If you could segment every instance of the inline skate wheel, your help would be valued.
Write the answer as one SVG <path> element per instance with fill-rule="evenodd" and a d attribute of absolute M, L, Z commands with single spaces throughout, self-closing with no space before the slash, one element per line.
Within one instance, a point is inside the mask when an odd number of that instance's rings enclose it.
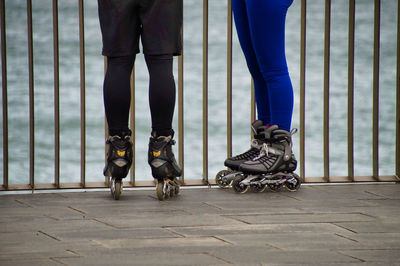
<path fill-rule="evenodd" d="M 271 191 L 276 192 L 280 191 L 282 189 L 283 185 L 282 183 L 268 183 L 268 187 Z"/>
<path fill-rule="evenodd" d="M 171 198 L 175 196 L 176 195 L 175 190 L 175 186 L 174 181 L 170 180 L 167 181 L 169 186 L 170 186 L 169 193 L 169 195 Z"/>
<path fill-rule="evenodd" d="M 257 193 L 261 193 L 264 192 L 267 186 L 266 184 L 256 184 L 252 186 L 251 187 L 252 191 Z"/>
<path fill-rule="evenodd" d="M 240 193 L 246 193 L 248 190 L 250 186 L 240 183 L 247 177 L 241 174 L 237 174 L 233 180 L 232 183 L 232 187 L 235 192 Z"/>
<path fill-rule="evenodd" d="M 175 195 L 178 195 L 180 191 L 180 186 L 178 182 L 180 181 L 176 181 L 176 183 L 174 187 L 175 193 Z"/>
<path fill-rule="evenodd" d="M 300 188 L 301 184 L 301 183 L 300 179 L 298 175 L 293 173 L 292 179 L 291 177 L 288 181 L 287 180 L 284 184 L 287 190 L 294 192 L 298 190 Z"/>
<path fill-rule="evenodd" d="M 115 200 L 119 200 L 122 189 L 122 181 L 121 179 L 117 179 L 113 178 L 111 184 L 111 193 L 113 197 Z"/>
<path fill-rule="evenodd" d="M 229 187 L 232 182 L 233 181 L 228 180 L 224 177 L 227 175 L 231 173 L 231 171 L 229 170 L 222 170 L 218 172 L 215 178 L 216 183 L 219 187 L 224 189 Z"/>
<path fill-rule="evenodd" d="M 164 186 L 164 182 L 158 182 L 156 187 L 156 191 L 157 197 L 160 201 L 163 201 L 165 199 Z"/>

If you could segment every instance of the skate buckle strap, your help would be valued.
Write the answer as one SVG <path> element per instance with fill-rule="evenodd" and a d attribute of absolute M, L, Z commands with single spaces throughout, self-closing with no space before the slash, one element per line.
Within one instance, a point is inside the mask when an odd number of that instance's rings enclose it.
<path fill-rule="evenodd" d="M 262 147 L 257 139 L 253 139 L 251 142 L 251 147 L 258 149 L 260 149 Z"/>

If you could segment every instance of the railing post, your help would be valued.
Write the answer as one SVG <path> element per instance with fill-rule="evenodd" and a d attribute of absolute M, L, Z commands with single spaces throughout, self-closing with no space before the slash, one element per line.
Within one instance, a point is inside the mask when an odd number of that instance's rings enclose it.
<path fill-rule="evenodd" d="M 7 63 L 6 56 L 7 58 L 6 49 L 6 35 L 5 4 L 5 0 L 0 0 L 1 32 L 1 51 L 2 73 L 2 98 L 3 104 L 2 102 L 3 125 L 3 185 L 5 189 L 8 189 L 8 108 L 7 85 Z"/>
<path fill-rule="evenodd" d="M 33 56 L 33 43 L 32 20 L 32 4 L 31 0 L 27 0 L 27 23 L 28 31 L 27 29 L 28 35 L 28 58 L 29 80 L 29 140 L 30 138 L 29 145 L 29 153 L 30 169 L 29 173 L 30 179 L 30 185 L 33 191 L 35 186 L 34 173 L 34 150 L 35 146 L 34 129 L 34 79 Z"/>
<path fill-rule="evenodd" d="M 58 26 L 58 0 L 53 0 L 53 46 L 54 68 L 54 146 L 55 144 L 54 151 L 55 179 L 55 184 L 56 188 L 60 188 L 60 118 L 59 85 L 59 49 Z"/>
<path fill-rule="evenodd" d="M 203 133 L 203 182 L 208 185 L 208 0 L 203 0 Z"/>
<path fill-rule="evenodd" d="M 132 143 L 132 152 L 133 150 L 132 157 L 132 162 L 130 170 L 130 182 L 132 186 L 135 186 L 136 177 L 135 174 L 135 153 L 136 155 L 135 148 L 135 66 L 133 66 L 130 79 L 131 95 L 130 116 L 131 139 Z"/>
<path fill-rule="evenodd" d="M 328 182 L 330 181 L 329 164 L 329 99 L 330 83 L 329 85 L 330 79 L 330 36 L 331 14 L 331 0 L 325 0 L 325 27 L 324 50 L 324 117 L 324 121 L 323 126 L 324 130 L 324 178 L 326 178 Z"/>
<path fill-rule="evenodd" d="M 348 176 L 350 180 L 354 182 L 354 57 L 355 31 L 355 0 L 349 0 L 349 14 L 348 37 L 348 105 L 347 134 L 348 156 Z"/>
<path fill-rule="evenodd" d="M 380 0 L 374 0 L 374 44 L 373 67 L 373 122 L 373 143 L 372 147 L 373 159 L 373 178 L 378 181 L 379 179 L 379 64 L 380 42 Z"/>
<path fill-rule="evenodd" d="M 300 176 L 304 181 L 305 177 L 305 94 L 306 60 L 306 10 L 307 0 L 301 0 L 301 26 L 300 49 Z"/>
<path fill-rule="evenodd" d="M 251 100 L 250 98 L 251 104 L 250 121 L 251 124 L 256 118 L 256 111 L 255 96 L 254 81 L 252 77 L 251 79 Z M 254 137 L 254 133 L 251 127 L 250 132 L 251 139 L 255 138 Z"/>
<path fill-rule="evenodd" d="M 182 174 L 179 180 L 181 184 L 184 184 L 184 81 L 183 77 L 184 63 L 183 34 L 183 24 L 181 31 L 182 49 L 182 53 L 178 58 L 178 130 L 179 134 L 178 143 L 179 146 L 178 155 L 179 164 L 182 170 Z"/>
<path fill-rule="evenodd" d="M 80 51 L 80 98 L 81 114 L 80 112 L 81 118 L 81 182 L 82 188 L 86 186 L 85 174 L 86 152 L 86 130 L 85 101 L 85 50 L 84 27 L 84 9 L 83 0 L 79 0 L 79 29 Z"/>
<path fill-rule="evenodd" d="M 227 157 L 232 157 L 232 0 L 228 0 L 227 11 Z"/>
<path fill-rule="evenodd" d="M 400 180 L 400 5 L 398 2 L 397 23 L 397 63 L 396 84 L 396 137 L 396 147 L 395 172 L 396 178 Z"/>

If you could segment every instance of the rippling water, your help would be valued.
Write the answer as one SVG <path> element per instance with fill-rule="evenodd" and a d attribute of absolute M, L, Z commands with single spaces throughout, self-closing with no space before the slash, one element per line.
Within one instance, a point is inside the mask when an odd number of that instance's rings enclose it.
<path fill-rule="evenodd" d="M 26 21 L 26 0 L 6 0 L 9 136 L 9 183 L 29 183 L 29 131 L 27 30 Z M 61 182 L 80 182 L 80 78 L 78 11 L 77 1 L 60 0 L 59 4 L 61 149 Z M 51 183 L 54 179 L 54 133 L 52 7 L 52 0 L 33 1 L 35 116 L 35 183 Z M 202 179 L 202 1 L 184 0 L 184 51 L 185 179 Z M 373 1 L 357 1 L 356 12 L 355 89 L 355 175 L 372 175 L 372 102 L 373 38 Z M 324 3 L 318 0 L 308 0 L 307 9 L 306 132 L 306 176 L 323 176 L 323 75 Z M 85 1 L 86 119 L 86 171 L 87 181 L 101 181 L 104 162 L 104 116 L 102 96 L 102 86 L 104 71 L 104 62 L 101 53 L 101 37 L 97 13 L 97 1 Z M 209 1 L 209 177 L 213 178 L 214 174 L 222 168 L 226 153 L 226 1 Z M 331 176 L 347 175 L 347 54 L 348 0 L 332 1 L 332 11 L 330 97 L 330 136 Z M 381 175 L 394 174 L 395 134 L 396 24 L 397 0 L 382 1 L 381 33 L 379 142 L 380 170 Z M 250 77 L 234 30 L 233 60 L 233 154 L 242 152 L 249 147 L 250 97 Z M 148 78 L 143 55 L 138 55 L 136 65 L 136 176 L 138 180 L 151 180 L 151 174 L 147 162 L 147 143 L 151 125 L 148 104 Z M 300 1 L 295 1 L 288 11 L 286 33 L 287 59 L 295 93 L 295 105 L 293 117 L 293 127 L 299 127 L 299 109 Z M 294 138 L 295 152 L 299 154 L 298 133 Z M 177 107 L 173 126 L 177 130 Z M 175 60 L 175 76 L 177 79 L 177 60 Z M 1 163 L 0 170 L 2 175 L 3 167 Z"/>

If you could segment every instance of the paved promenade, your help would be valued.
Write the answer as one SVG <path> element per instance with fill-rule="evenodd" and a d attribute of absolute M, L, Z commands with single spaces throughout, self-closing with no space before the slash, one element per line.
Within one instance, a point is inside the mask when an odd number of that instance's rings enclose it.
<path fill-rule="evenodd" d="M 227 264 L 248 265 L 302 265 L 400 265 L 400 184 L 368 184 L 350 185 L 305 185 L 297 192 L 273 192 L 237 194 L 232 191 L 213 188 L 195 188 L 181 189 L 181 194 L 172 200 L 160 202 L 156 199 L 154 189 L 124 191 L 119 201 L 112 200 L 109 191 L 87 192 L 47 193 L 0 195 L 0 265 L 203 265 L 223 265 Z"/>

